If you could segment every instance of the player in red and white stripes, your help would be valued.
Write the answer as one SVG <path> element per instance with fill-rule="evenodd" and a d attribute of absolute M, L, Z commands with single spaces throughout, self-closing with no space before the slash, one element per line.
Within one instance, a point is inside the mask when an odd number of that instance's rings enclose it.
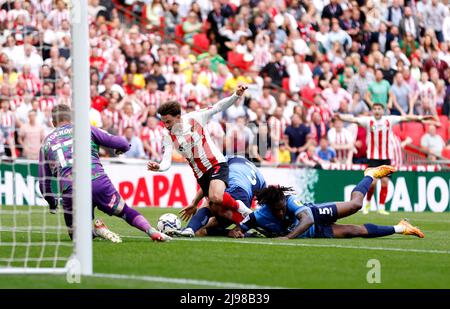
<path fill-rule="evenodd" d="M 166 128 L 163 145 L 164 147 L 163 159 L 161 163 L 150 161 L 147 166 L 148 170 L 161 172 L 167 170 L 171 165 L 172 155 L 172 151 L 174 147 L 186 158 L 194 173 L 200 186 L 204 196 L 209 198 L 211 209 L 215 215 L 224 216 L 227 209 L 232 209 L 232 222 L 239 223 L 247 215 L 249 210 L 242 202 L 240 203 L 233 198 L 225 191 L 228 181 L 228 166 L 225 157 L 212 140 L 210 134 L 206 128 L 208 120 L 216 113 L 222 112 L 239 100 L 248 87 L 240 85 L 237 89 L 235 94 L 220 101 L 210 108 L 192 112 L 187 114 L 181 115 L 181 105 L 177 102 L 168 102 L 163 104 L 157 109 Z M 188 231 L 184 234 L 180 233 L 184 236 L 194 236 L 193 232 Z"/>
<path fill-rule="evenodd" d="M 150 159 L 150 160 L 158 162 L 162 161 L 163 151 L 164 128 L 158 124 L 158 119 L 154 117 L 149 117 L 147 120 L 147 125 L 141 129 L 141 140 L 142 138 L 144 148 Z"/>
<path fill-rule="evenodd" d="M 336 114 L 336 116 L 344 121 L 356 123 L 361 126 L 365 127 L 367 131 L 367 158 L 369 167 L 376 167 L 382 165 L 391 165 L 391 161 L 394 157 L 394 150 L 393 141 L 394 139 L 393 126 L 398 123 L 406 121 L 421 121 L 427 119 L 433 119 L 432 115 L 424 116 L 409 115 L 405 116 L 385 116 L 385 105 L 380 103 L 374 103 L 372 107 L 373 116 L 366 116 L 354 117 L 351 115 L 346 115 Z M 383 177 L 381 180 L 381 187 L 378 205 L 378 212 L 381 214 L 389 214 L 385 209 L 385 204 L 388 188 L 389 178 Z M 373 182 L 371 187 L 367 194 L 367 201 L 371 200 L 373 196 L 376 182 Z M 371 205 L 368 202 L 363 209 L 363 213 L 368 214 Z"/>

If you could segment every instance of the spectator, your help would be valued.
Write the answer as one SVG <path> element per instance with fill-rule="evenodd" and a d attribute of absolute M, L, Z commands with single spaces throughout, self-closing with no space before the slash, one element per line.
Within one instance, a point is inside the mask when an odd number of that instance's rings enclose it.
<path fill-rule="evenodd" d="M 45 132 L 44 128 L 41 124 L 37 123 L 36 118 L 37 114 L 35 110 L 30 110 L 28 113 L 28 123 L 23 124 L 20 128 L 18 138 L 19 143 L 22 147 L 22 156 L 30 160 L 38 160 L 39 156 L 39 152 L 41 144 L 45 137 Z"/>
<path fill-rule="evenodd" d="M 279 145 L 278 153 L 277 158 L 278 156 L 278 163 L 281 164 L 287 164 L 291 163 L 291 157 L 290 152 L 284 141 L 281 141 Z"/>
<path fill-rule="evenodd" d="M 145 159 L 146 157 L 142 143 L 142 142 L 134 133 L 134 128 L 132 127 L 126 127 L 124 131 L 124 136 L 127 141 L 130 145 L 130 149 L 123 155 L 127 158 Z"/>
<path fill-rule="evenodd" d="M 439 157 L 441 156 L 443 148 L 445 147 L 445 143 L 441 136 L 436 133 L 436 127 L 433 125 L 429 125 L 427 132 L 427 133 L 422 136 L 420 143 L 421 147 L 423 147 L 425 151 L 429 152 L 430 156 L 435 158 L 436 156 Z"/>
<path fill-rule="evenodd" d="M 323 160 L 319 158 L 316 154 L 315 150 L 315 146 L 311 144 L 311 145 L 308 146 L 306 151 L 300 153 L 297 159 L 296 163 L 302 164 L 303 165 L 307 167 L 317 168 L 320 169 L 322 168 Z"/>
<path fill-rule="evenodd" d="M 390 88 L 393 105 L 391 109 L 391 115 L 405 115 L 409 113 L 412 114 L 414 105 L 413 96 L 408 85 L 404 81 L 402 73 L 396 73 L 394 83 Z"/>
<path fill-rule="evenodd" d="M 335 162 L 336 160 L 336 153 L 334 149 L 330 147 L 329 146 L 328 139 L 325 137 L 321 137 L 319 145 L 316 149 L 316 154 L 319 158 L 325 162 Z"/>
<path fill-rule="evenodd" d="M 340 87 L 340 84 L 337 78 L 333 78 L 331 81 L 331 87 L 325 89 L 322 93 L 322 95 L 325 100 L 325 102 L 333 112 L 337 110 L 338 110 L 340 102 L 343 100 L 345 100 L 351 104 L 352 104 L 352 97 L 347 91 Z"/>
<path fill-rule="evenodd" d="M 329 142 L 331 146 L 336 152 L 336 159 L 338 163 L 352 164 L 353 153 L 355 152 L 355 148 L 354 144 L 355 140 L 350 131 L 345 128 L 343 123 L 340 119 L 334 118 L 333 121 L 333 127 L 328 132 L 327 137 Z"/>
<path fill-rule="evenodd" d="M 276 50 L 278 51 L 275 51 L 274 59 L 270 62 L 261 70 L 261 74 L 267 78 L 269 78 L 269 80 L 268 81 L 280 87 L 282 87 L 282 82 L 283 78 L 288 77 L 288 75 L 285 66 L 281 63 L 283 55 L 282 51 L 280 50 Z"/>
<path fill-rule="evenodd" d="M 376 70 L 375 81 L 369 84 L 365 99 L 369 104 L 371 106 L 376 103 L 380 103 L 386 107 L 390 98 L 390 86 L 387 81 L 383 79 L 383 72 L 380 70 Z"/>
<path fill-rule="evenodd" d="M 311 130 L 302 122 L 302 120 L 298 114 L 293 114 L 291 121 L 291 125 L 287 126 L 285 133 L 285 144 L 287 145 L 291 155 L 291 162 L 296 162 L 298 155 L 306 149 L 307 145 L 307 137 Z"/>

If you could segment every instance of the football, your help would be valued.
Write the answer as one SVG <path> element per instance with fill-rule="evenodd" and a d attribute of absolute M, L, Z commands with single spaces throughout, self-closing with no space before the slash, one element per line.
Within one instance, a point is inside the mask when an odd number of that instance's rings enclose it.
<path fill-rule="evenodd" d="M 158 220 L 157 229 L 161 232 L 166 234 L 170 236 L 172 236 L 181 230 L 181 222 L 177 215 L 176 215 L 172 213 L 168 213 L 161 215 Z"/>

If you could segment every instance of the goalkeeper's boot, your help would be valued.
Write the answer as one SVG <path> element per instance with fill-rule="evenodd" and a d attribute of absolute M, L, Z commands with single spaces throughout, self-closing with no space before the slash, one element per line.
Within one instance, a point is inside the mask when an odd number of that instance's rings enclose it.
<path fill-rule="evenodd" d="M 101 219 L 96 219 L 94 222 L 94 235 L 114 243 L 121 243 L 122 241 L 121 237 L 117 234 L 111 231 L 105 224 Z"/>
<path fill-rule="evenodd" d="M 195 237 L 195 233 L 192 228 L 184 228 L 179 234 L 179 236 L 188 237 Z"/>
<path fill-rule="evenodd" d="M 409 223 L 407 219 L 402 219 L 398 224 L 398 225 L 402 225 L 404 228 L 403 235 L 412 235 L 416 236 L 420 238 L 424 238 L 425 236 L 423 232 L 417 227 L 413 226 Z"/>
<path fill-rule="evenodd" d="M 364 172 L 364 176 L 370 176 L 377 179 L 389 176 L 390 175 L 395 172 L 396 172 L 396 168 L 392 166 L 388 165 L 382 165 L 380 166 L 371 168 L 367 168 Z"/>
<path fill-rule="evenodd" d="M 163 233 L 156 230 L 155 228 L 151 227 L 149 231 L 147 233 L 151 238 L 154 241 L 163 242 L 172 240 L 173 239 L 169 236 Z"/>

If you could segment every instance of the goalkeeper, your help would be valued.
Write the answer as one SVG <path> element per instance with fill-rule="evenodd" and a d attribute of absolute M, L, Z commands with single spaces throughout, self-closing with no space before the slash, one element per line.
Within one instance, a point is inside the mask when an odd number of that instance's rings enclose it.
<path fill-rule="evenodd" d="M 73 153 L 72 149 L 73 139 L 73 127 L 71 117 L 71 110 L 69 106 L 61 104 L 54 107 L 52 114 L 52 121 L 55 128 L 45 139 L 41 147 L 39 158 L 39 187 L 52 212 L 57 209 L 56 195 L 52 191 L 51 181 L 53 177 L 58 177 L 59 190 L 62 194 L 62 204 L 64 211 L 64 217 L 69 235 L 72 239 L 72 173 Z M 99 158 L 99 146 L 115 149 L 117 153 L 123 153 L 129 150 L 129 143 L 122 137 L 111 135 L 102 130 L 91 127 L 91 151 L 92 163 L 91 167 L 92 183 L 92 206 L 111 216 L 121 217 L 129 224 L 148 234 L 153 241 L 166 241 L 172 238 L 157 231 L 149 223 L 146 218 L 133 208 L 128 207 L 105 173 Z"/>

